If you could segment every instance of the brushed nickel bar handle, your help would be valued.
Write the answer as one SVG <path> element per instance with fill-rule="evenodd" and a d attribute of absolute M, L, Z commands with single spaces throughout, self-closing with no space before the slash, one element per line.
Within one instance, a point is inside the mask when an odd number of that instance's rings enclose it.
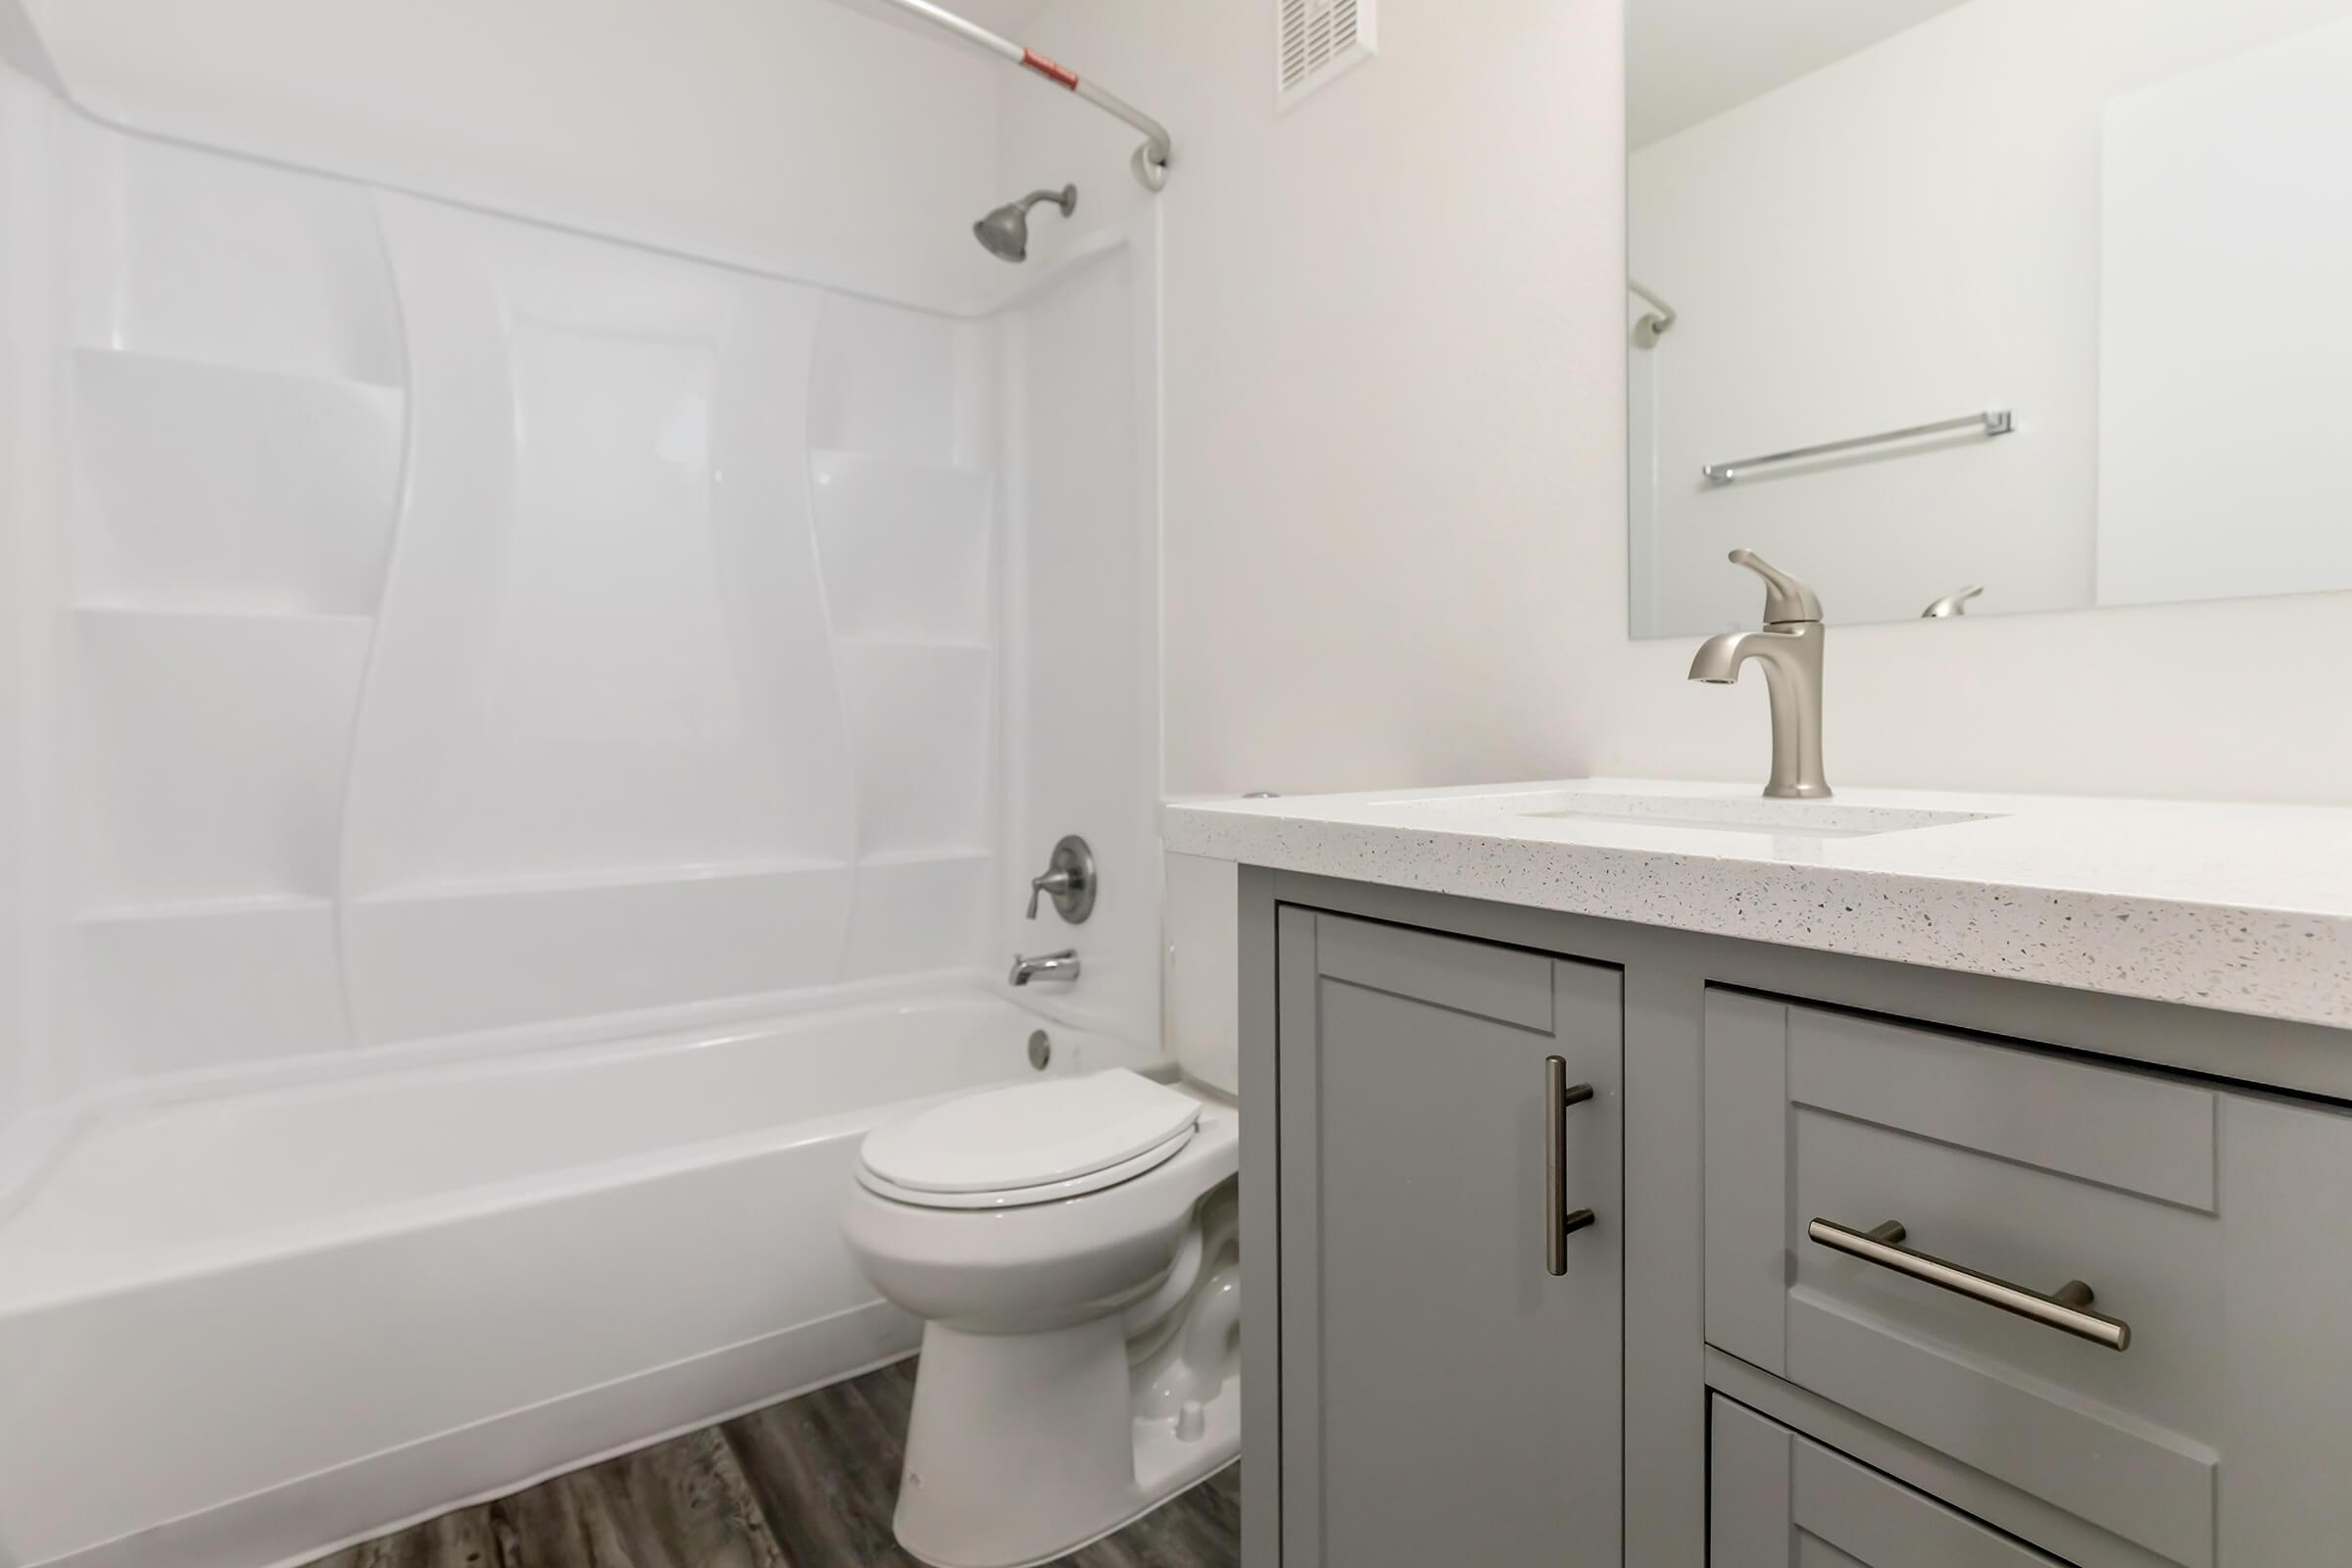
<path fill-rule="evenodd" d="M 2014 432 L 2014 417 L 2009 410 L 1990 410 L 1983 413 L 1729 462 L 1703 465 L 1702 473 L 1712 485 L 1730 485 L 1751 468 L 1842 453 L 1894 442 L 1980 427 L 1988 439 Z"/>
<path fill-rule="evenodd" d="M 2086 1310 L 2095 1297 L 2091 1287 L 2081 1280 L 2070 1281 L 2048 1296 L 1902 1246 L 1908 1231 L 1899 1221 L 1887 1221 L 1865 1233 L 1817 1217 L 1808 1223 L 1807 1237 L 1816 1244 L 2035 1322 L 2121 1353 L 2132 1342 L 2132 1327 L 2122 1320 Z"/>
<path fill-rule="evenodd" d="M 1545 1058 L 1544 1095 L 1546 1110 L 1545 1178 L 1545 1267 L 1550 1276 L 1564 1276 L 1567 1271 L 1567 1237 L 1594 1223 L 1595 1216 L 1591 1208 L 1568 1209 L 1565 1191 L 1567 1156 L 1566 1110 L 1595 1098 L 1592 1084 L 1568 1084 L 1566 1058 L 1553 1054 Z"/>

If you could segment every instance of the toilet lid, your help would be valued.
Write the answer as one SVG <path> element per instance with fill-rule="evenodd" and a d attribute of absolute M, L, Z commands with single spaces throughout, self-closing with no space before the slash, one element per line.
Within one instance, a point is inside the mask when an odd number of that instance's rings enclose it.
<path fill-rule="evenodd" d="M 1200 1102 L 1126 1069 L 1036 1082 L 966 1096 L 872 1132 L 860 1150 L 865 1170 L 897 1189 L 943 1195 L 998 1193 L 1065 1183 L 1141 1161 L 1148 1154 L 1169 1155 L 1189 1137 L 1200 1115 Z"/>

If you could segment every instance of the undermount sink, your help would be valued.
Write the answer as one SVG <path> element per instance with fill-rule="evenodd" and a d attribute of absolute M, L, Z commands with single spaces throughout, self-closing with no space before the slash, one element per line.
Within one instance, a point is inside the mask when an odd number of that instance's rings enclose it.
<path fill-rule="evenodd" d="M 1561 793 L 1537 798 L 1537 805 L 1516 804 L 1509 813 L 1538 818 L 1604 822 L 1641 827 L 1825 839 L 1865 837 L 1992 819 L 1985 813 L 1898 807 L 1846 805 L 1836 802 L 1708 798 L 1703 796 Z"/>

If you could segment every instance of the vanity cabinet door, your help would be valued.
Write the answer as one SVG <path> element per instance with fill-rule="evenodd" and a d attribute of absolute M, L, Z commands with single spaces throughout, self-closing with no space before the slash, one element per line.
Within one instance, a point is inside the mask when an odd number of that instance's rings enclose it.
<path fill-rule="evenodd" d="M 2352 1242 L 2340 1214 L 2352 1185 L 2352 1116 L 2335 1106 L 2266 1097 L 2071 1056 L 1721 990 L 1708 999 L 1705 1050 L 1705 1323 L 1710 1344 L 2182 1568 L 2343 1568 L 2352 1543 Z"/>
<path fill-rule="evenodd" d="M 1616 969 L 1286 907 L 1279 930 L 1279 1173 L 1283 1568 L 1617 1568 L 1621 1561 L 1620 982 Z M 1592 1090 L 1558 1115 L 1565 1158 L 1553 1184 L 1546 1058 L 1564 1058 L 1566 1082 Z M 1547 1215 L 1590 1208 L 1593 1215 L 1547 1259 Z"/>
<path fill-rule="evenodd" d="M 1709 1568 L 2064 1568 L 2064 1564 L 1719 1396 L 1711 1402 Z"/>

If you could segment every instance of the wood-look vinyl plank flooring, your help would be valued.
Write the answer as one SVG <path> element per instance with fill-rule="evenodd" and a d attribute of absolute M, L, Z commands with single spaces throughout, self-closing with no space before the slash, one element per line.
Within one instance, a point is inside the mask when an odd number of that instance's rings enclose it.
<path fill-rule="evenodd" d="M 314 1568 L 920 1568 L 893 1541 L 890 1524 L 912 1394 L 914 1365 L 910 1360 L 563 1476 L 495 1501 L 462 1509 L 321 1559 Z M 1060 1560 L 1054 1568 L 1239 1568 L 1239 1471 L 1230 1468 L 1112 1537 Z"/>

